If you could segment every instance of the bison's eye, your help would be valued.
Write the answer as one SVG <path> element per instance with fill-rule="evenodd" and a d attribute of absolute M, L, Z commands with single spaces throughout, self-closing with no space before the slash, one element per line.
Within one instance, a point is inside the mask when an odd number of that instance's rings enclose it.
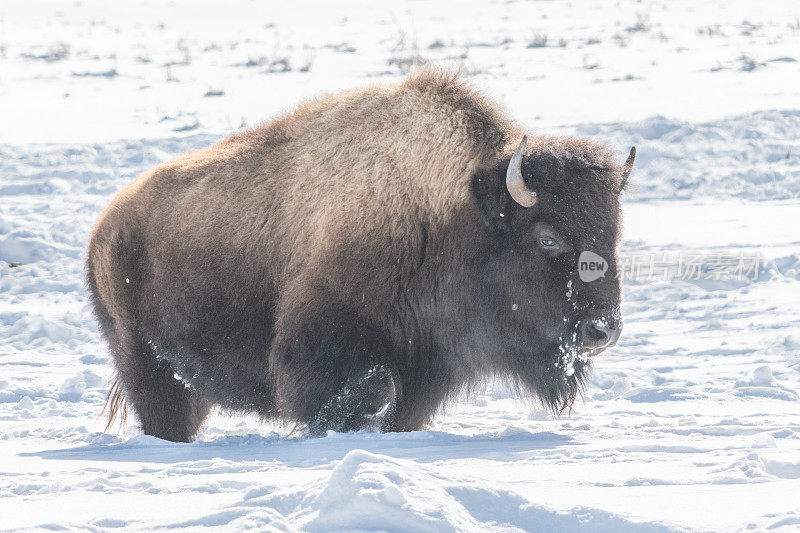
<path fill-rule="evenodd" d="M 541 237 L 539 240 L 540 244 L 546 249 L 550 250 L 554 250 L 558 249 L 558 244 L 554 239 L 547 237 Z"/>

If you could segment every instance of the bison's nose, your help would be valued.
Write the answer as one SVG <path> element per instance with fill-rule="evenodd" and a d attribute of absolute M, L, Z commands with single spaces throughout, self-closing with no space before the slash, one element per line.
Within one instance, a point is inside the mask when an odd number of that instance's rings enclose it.
<path fill-rule="evenodd" d="M 617 319 L 608 318 L 612 313 L 598 311 L 588 313 L 580 322 L 579 327 L 579 333 L 581 342 L 584 347 L 594 350 L 601 350 L 615 345 L 620 337 L 622 329 L 621 322 Z"/>

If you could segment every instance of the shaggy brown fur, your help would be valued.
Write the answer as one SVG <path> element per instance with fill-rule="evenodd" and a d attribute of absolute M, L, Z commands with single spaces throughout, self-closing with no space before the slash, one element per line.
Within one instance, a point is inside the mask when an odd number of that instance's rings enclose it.
<path fill-rule="evenodd" d="M 120 192 L 94 227 L 87 262 L 87 277 L 99 323 L 113 353 L 121 388 L 147 433 L 178 441 L 191 440 L 213 404 L 307 423 L 314 432 L 375 427 L 388 431 L 422 428 L 450 395 L 488 375 L 507 376 L 555 408 L 573 399 L 590 365 L 579 360 L 569 376 L 559 363 L 580 315 L 600 310 L 618 323 L 619 285 L 613 277 L 622 172 L 606 148 L 584 140 L 532 137 L 524 165 L 524 176 L 541 200 L 528 210 L 512 202 L 504 186 L 505 168 L 523 133 L 498 107 L 452 74 L 426 71 L 400 84 L 368 87 L 310 101 L 291 113 L 201 151 L 188 154 L 145 173 Z M 584 249 L 596 250 L 613 266 L 606 280 L 584 286 L 576 279 L 573 255 Z M 561 254 L 543 251 L 537 239 L 544 232 L 564 241 Z M 575 295 L 566 299 L 567 281 L 575 279 Z M 122 403 L 112 395 L 111 420 Z"/>

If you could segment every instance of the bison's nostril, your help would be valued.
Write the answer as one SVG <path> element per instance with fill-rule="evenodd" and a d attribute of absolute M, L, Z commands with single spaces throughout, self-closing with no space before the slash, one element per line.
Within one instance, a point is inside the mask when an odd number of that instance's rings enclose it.
<path fill-rule="evenodd" d="M 603 325 L 596 323 L 590 323 L 587 328 L 587 335 L 594 340 L 601 342 L 605 341 L 609 336 L 609 329 Z"/>
<path fill-rule="evenodd" d="M 582 345 L 589 347 L 599 349 L 615 345 L 621 334 L 621 327 L 611 327 L 605 319 L 589 319 L 583 321 L 580 325 Z"/>

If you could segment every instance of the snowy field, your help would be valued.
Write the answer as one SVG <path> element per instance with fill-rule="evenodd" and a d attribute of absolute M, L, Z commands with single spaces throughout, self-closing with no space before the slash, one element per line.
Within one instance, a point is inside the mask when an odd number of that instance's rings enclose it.
<path fill-rule="evenodd" d="M 108 531 L 188 528 L 199 531 L 253 528 L 284 531 L 677 531 L 800 530 L 800 5 L 795 1 L 442 2 L 334 3 L 141 1 L 124 4 L 99 0 L 60 2 L 1 0 L 0 5 L 0 532 L 34 529 Z M 624 330 L 620 345 L 599 357 L 591 385 L 569 414 L 556 418 L 497 383 L 444 409 L 428 431 L 399 434 L 333 434 L 317 439 L 245 416 L 215 411 L 193 444 L 176 444 L 141 435 L 135 424 L 104 434 L 103 404 L 113 367 L 88 306 L 81 268 L 90 227 L 118 189 L 147 168 L 267 118 L 321 92 L 400 79 L 408 69 L 428 61 L 459 68 L 533 131 L 588 136 L 609 142 L 623 158 L 631 144 L 639 149 L 632 187 L 625 195 L 622 258 L 696 258 L 698 278 L 652 269 L 624 282 Z M 719 258 L 734 258 L 743 271 L 733 279 L 718 276 Z"/>

